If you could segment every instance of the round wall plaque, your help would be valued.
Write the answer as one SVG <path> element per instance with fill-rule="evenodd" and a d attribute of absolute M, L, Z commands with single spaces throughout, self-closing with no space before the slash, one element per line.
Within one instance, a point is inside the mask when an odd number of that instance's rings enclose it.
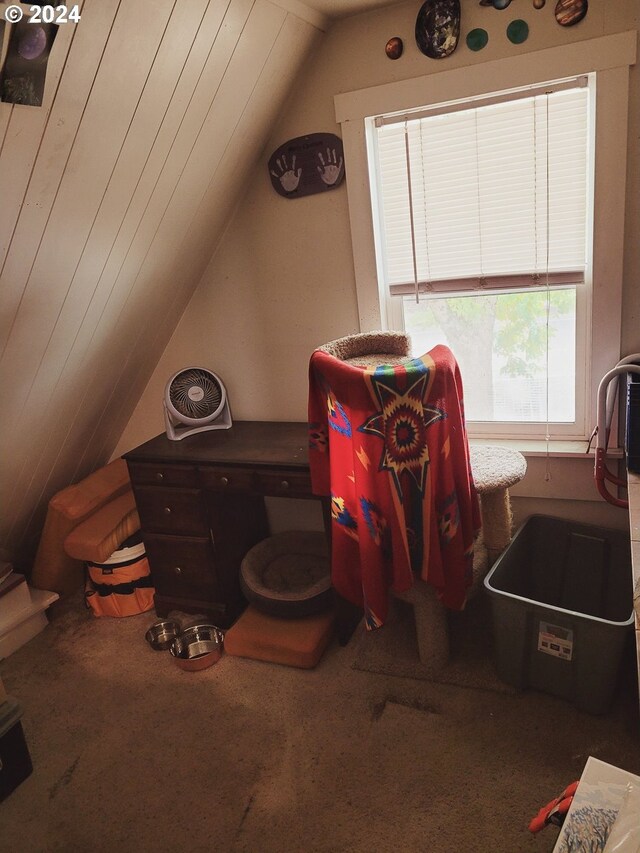
<path fill-rule="evenodd" d="M 529 28 L 527 22 L 521 19 L 516 19 L 509 24 L 506 31 L 507 37 L 513 44 L 521 44 L 528 38 L 529 32 Z"/>
<path fill-rule="evenodd" d="M 571 26 L 577 24 L 586 16 L 588 9 L 588 0 L 558 0 L 555 9 L 555 16 L 557 23 L 563 26 Z"/>
<path fill-rule="evenodd" d="M 488 42 L 488 35 L 487 31 L 481 28 L 475 28 L 468 33 L 466 39 L 466 43 L 470 50 L 474 51 L 478 51 L 484 48 Z"/>
<path fill-rule="evenodd" d="M 444 58 L 453 53 L 457 46 L 460 32 L 460 0 L 426 0 L 419 10 L 415 27 L 415 36 L 417 45 L 421 52 L 431 58 L 437 59 Z"/>
<path fill-rule="evenodd" d="M 403 52 L 403 42 L 401 38 L 397 37 L 392 37 L 387 43 L 385 49 L 386 54 L 389 59 L 395 60 L 401 57 Z"/>

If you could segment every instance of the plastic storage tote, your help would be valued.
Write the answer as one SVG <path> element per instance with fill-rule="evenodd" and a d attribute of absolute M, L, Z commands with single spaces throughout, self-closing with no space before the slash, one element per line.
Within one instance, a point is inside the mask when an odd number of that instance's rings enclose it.
<path fill-rule="evenodd" d="M 628 533 L 534 514 L 527 519 L 485 578 L 485 587 L 491 598 L 494 643 L 497 673 L 502 680 L 521 689 L 531 687 L 572 701 L 578 708 L 593 714 L 603 714 L 609 709 L 615 688 L 625 643 L 634 622 L 630 541 Z"/>

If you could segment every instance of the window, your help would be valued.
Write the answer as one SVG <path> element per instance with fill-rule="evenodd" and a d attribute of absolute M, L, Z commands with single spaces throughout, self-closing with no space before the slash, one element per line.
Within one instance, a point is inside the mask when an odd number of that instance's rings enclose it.
<path fill-rule="evenodd" d="M 491 311 L 499 332 L 491 337 L 497 349 L 486 362 L 492 385 L 491 420 L 467 420 L 470 436 L 545 437 L 547 409 L 551 439 L 586 439 L 595 423 L 597 389 L 601 378 L 620 359 L 620 349 L 629 82 L 629 66 L 635 63 L 637 33 L 631 30 L 514 56 L 445 70 L 434 64 L 430 74 L 335 95 L 336 117 L 342 128 L 357 303 L 361 331 L 405 326 L 414 335 L 414 351 L 426 349 L 433 343 L 450 298 L 476 318 Z M 439 253 L 437 230 L 431 230 L 431 207 L 443 212 L 442 198 L 426 190 L 426 217 L 414 203 L 414 238 L 416 246 L 416 272 L 411 259 L 403 274 L 393 277 L 402 267 L 375 247 L 380 246 L 384 228 L 379 211 L 381 188 L 378 179 L 371 181 L 370 166 L 377 131 L 391 134 L 394 121 L 403 136 L 405 123 L 417 122 L 408 132 L 409 163 L 418 167 L 419 123 L 424 119 L 469 121 L 474 110 L 503 104 L 536 113 L 537 152 L 527 169 L 519 168 L 519 179 L 526 174 L 538 184 L 527 206 L 539 239 L 530 242 L 531 226 L 521 226 L 528 248 L 528 264 L 521 263 L 511 250 L 521 250 L 522 239 L 502 241 L 501 252 L 508 266 L 495 265 L 490 252 L 483 253 L 482 269 L 471 269 L 460 251 L 450 253 L 444 272 L 435 265 Z M 546 151 L 540 147 L 540 133 L 546 141 L 545 106 L 526 104 L 551 89 L 549 135 L 561 100 L 576 97 L 586 103 L 585 163 L 584 212 L 557 207 L 552 219 L 554 204 L 571 202 L 562 186 L 550 206 L 548 288 L 546 254 Z M 583 254 L 564 261 L 558 260 L 563 236 L 554 226 L 558 215 L 584 234 Z M 552 142 L 549 146 L 550 187 L 578 163 Z M 520 138 L 516 134 L 477 148 L 478 155 L 510 157 Z M 537 375 L 518 375 L 519 370 L 532 370 L 531 352 L 548 333 L 549 345 Z M 490 233 L 495 220 L 482 217 L 482 249 L 491 249 L 506 232 Z M 466 406 L 472 408 L 476 385 L 462 366 Z M 460 307 L 459 322 L 473 341 L 476 333 Z M 478 216 L 478 189 L 473 204 L 467 204 L 463 213 Z M 420 197 L 421 175 L 412 173 L 412 185 Z M 506 320 L 514 315 L 527 319 L 508 328 Z M 493 201 L 485 186 L 479 197 L 482 204 Z M 418 236 L 421 222 L 430 239 Z M 513 351 L 512 338 L 516 338 L 522 349 Z M 416 278 L 421 301 L 415 302 Z M 490 417 L 478 409 L 473 417 Z M 510 90 L 496 98 L 496 89 Z M 523 326 L 532 340 L 523 339 Z M 549 88 L 547 80 L 562 82 Z M 485 395 L 478 390 L 479 406 Z M 475 141 L 475 116 L 471 125 Z"/>
<path fill-rule="evenodd" d="M 457 357 L 464 380 L 467 421 L 479 432 L 535 435 L 576 433 L 576 425 L 584 416 L 576 389 L 584 386 L 584 359 L 578 360 L 575 352 L 584 349 L 588 332 L 586 307 L 590 261 L 590 225 L 592 154 L 589 89 L 586 76 L 516 91 L 368 119 L 369 158 L 377 255 L 390 326 L 409 332 L 415 352 L 425 352 L 439 342 L 448 345 Z"/>

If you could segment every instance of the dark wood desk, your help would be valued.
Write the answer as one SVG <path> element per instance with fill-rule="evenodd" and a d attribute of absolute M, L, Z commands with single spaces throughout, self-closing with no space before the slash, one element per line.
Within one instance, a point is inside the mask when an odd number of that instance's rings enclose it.
<path fill-rule="evenodd" d="M 239 583 L 240 562 L 251 547 L 269 534 L 264 496 L 319 499 L 311 493 L 308 457 L 307 424 L 294 422 L 239 422 L 226 430 L 209 431 L 172 442 L 164 433 L 123 455 L 127 462 L 141 522 L 142 531 L 156 590 L 155 607 L 159 617 L 174 609 L 189 613 L 205 613 L 222 627 L 229 627 L 245 606 Z"/>

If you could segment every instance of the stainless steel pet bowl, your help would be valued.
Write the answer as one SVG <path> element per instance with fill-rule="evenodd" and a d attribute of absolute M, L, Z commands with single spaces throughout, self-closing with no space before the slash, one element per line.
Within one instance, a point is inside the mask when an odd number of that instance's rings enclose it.
<path fill-rule="evenodd" d="M 146 631 L 145 638 L 151 647 L 156 650 L 165 650 L 169 648 L 176 637 L 180 636 L 181 630 L 179 623 L 169 620 L 164 620 L 155 623 Z"/>
<path fill-rule="evenodd" d="M 223 632 L 215 626 L 210 624 L 200 624 L 189 627 L 172 642 L 170 650 L 176 664 L 184 670 L 193 671 L 203 669 L 217 662 L 222 655 L 223 647 Z"/>

